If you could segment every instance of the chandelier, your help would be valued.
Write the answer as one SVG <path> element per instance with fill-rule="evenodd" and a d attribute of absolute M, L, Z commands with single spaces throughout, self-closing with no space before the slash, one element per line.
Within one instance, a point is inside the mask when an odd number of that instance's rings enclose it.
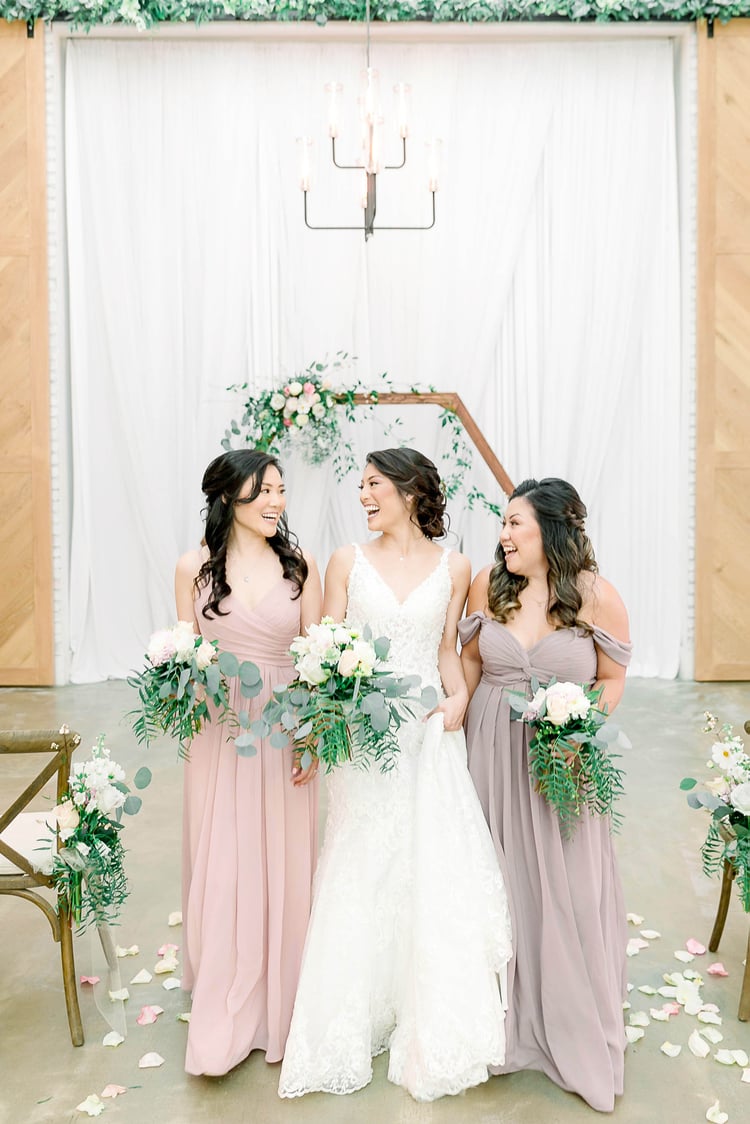
<path fill-rule="evenodd" d="M 429 230 L 434 226 L 436 217 L 435 196 L 438 186 L 440 152 L 442 143 L 438 138 L 427 142 L 428 154 L 428 189 L 431 195 L 431 221 L 425 225 L 375 226 L 377 195 L 377 177 L 381 172 L 402 169 L 406 163 L 407 154 L 409 86 L 402 82 L 394 86 L 397 104 L 398 130 L 401 143 L 401 158 L 399 163 L 385 164 L 383 158 L 384 138 L 379 96 L 379 73 L 371 66 L 370 49 L 370 0 L 366 1 L 366 68 L 362 73 L 363 87 L 362 96 L 359 100 L 359 112 L 361 135 L 361 155 L 355 163 L 345 164 L 337 161 L 336 144 L 339 133 L 339 119 L 342 83 L 330 82 L 324 88 L 328 98 L 328 134 L 331 140 L 331 155 L 333 164 L 337 169 L 359 172 L 362 177 L 360 199 L 363 215 L 363 225 L 317 225 L 310 222 L 308 212 L 308 195 L 312 186 L 312 175 L 314 142 L 309 136 L 296 139 L 299 151 L 300 187 L 303 193 L 305 225 L 312 230 L 364 230 L 365 242 L 378 230 Z"/>

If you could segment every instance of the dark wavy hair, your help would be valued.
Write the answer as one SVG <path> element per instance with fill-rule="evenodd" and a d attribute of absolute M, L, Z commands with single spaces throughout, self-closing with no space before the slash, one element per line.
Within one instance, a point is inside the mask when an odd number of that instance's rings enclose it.
<path fill-rule="evenodd" d="M 417 450 L 402 447 L 376 451 L 369 453 L 365 462 L 372 465 L 392 482 L 402 497 L 411 497 L 415 500 L 410 519 L 429 540 L 444 537 L 448 528 L 448 518 L 445 513 L 446 502 L 439 474 L 434 463 Z"/>
<path fill-rule="evenodd" d="M 585 532 L 586 508 L 572 484 L 558 478 L 545 478 L 539 481 L 532 479 L 525 480 L 515 488 L 510 499 L 522 497 L 531 505 L 540 528 L 543 548 L 548 564 L 549 615 L 554 615 L 563 627 L 583 627 L 590 631 L 578 618 L 582 604 L 582 596 L 577 582 L 582 571 L 596 572 L 598 568 L 591 543 Z M 490 612 L 498 621 L 505 622 L 520 606 L 519 594 L 529 582 L 525 576 L 513 574 L 507 570 L 502 545 L 498 543 L 494 565 L 490 573 L 487 598 Z"/>
<path fill-rule="evenodd" d="M 259 450 L 229 450 L 215 458 L 206 469 L 202 482 L 202 489 L 206 498 L 204 539 L 209 551 L 209 557 L 203 564 L 195 580 L 196 592 L 210 583 L 211 593 L 201 613 L 207 618 L 213 615 L 228 615 L 220 607 L 221 601 L 232 592 L 226 578 L 226 561 L 227 549 L 234 518 L 235 503 L 251 503 L 260 493 L 265 472 L 270 467 L 274 467 L 283 475 L 281 467 L 276 457 Z M 308 573 L 308 568 L 295 536 L 289 531 L 285 515 L 282 515 L 269 544 L 280 559 L 284 577 L 292 581 L 297 587 L 295 599 L 300 596 Z M 238 498 L 248 480 L 253 480 L 249 497 Z"/>

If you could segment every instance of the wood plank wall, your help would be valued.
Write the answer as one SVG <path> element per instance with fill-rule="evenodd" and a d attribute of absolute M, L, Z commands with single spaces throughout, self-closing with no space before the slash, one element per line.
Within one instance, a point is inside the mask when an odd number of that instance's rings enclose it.
<path fill-rule="evenodd" d="M 26 24 L 0 22 L 0 513 L 0 685 L 35 685 L 53 683 L 53 636 L 49 424 L 45 156 L 44 28 L 37 22 L 34 38 L 27 38 Z"/>
<path fill-rule="evenodd" d="M 750 19 L 715 25 L 713 38 L 708 38 L 706 25 L 699 26 L 698 53 L 698 323 L 696 514 L 696 625 L 695 676 L 701 680 L 750 679 Z"/>

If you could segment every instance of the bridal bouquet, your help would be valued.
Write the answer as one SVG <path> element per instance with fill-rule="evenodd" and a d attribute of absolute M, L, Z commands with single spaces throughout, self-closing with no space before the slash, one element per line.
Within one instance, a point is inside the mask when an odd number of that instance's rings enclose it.
<path fill-rule="evenodd" d="M 594 815 L 610 815 L 616 827 L 620 817 L 614 810 L 614 803 L 623 791 L 623 772 L 614 764 L 616 756 L 608 750 L 609 744 L 616 741 L 627 748 L 627 739 L 613 726 L 606 722 L 606 713 L 597 707 L 602 690 L 589 690 L 575 683 L 555 681 L 554 677 L 545 688 L 532 679 L 533 698 L 529 701 L 522 692 L 508 692 L 519 701 L 510 700 L 514 717 L 531 725 L 535 731 L 529 745 L 529 769 L 537 789 L 558 814 L 564 836 L 573 837 L 583 809 Z"/>
<path fill-rule="evenodd" d="M 374 761 L 384 773 L 394 766 L 399 747 L 396 735 L 405 715 L 414 716 L 407 702 L 414 701 L 429 710 L 437 704 L 437 693 L 433 687 L 425 687 L 416 696 L 409 693 L 420 686 L 419 676 L 393 676 L 385 665 L 391 642 L 387 637 L 373 638 L 369 629 L 359 630 L 325 616 L 320 624 L 308 626 L 307 636 L 298 636 L 290 647 L 297 676 L 289 685 L 274 689 L 274 696 L 265 706 L 260 720 L 250 727 L 257 736 L 270 736 L 271 744 L 281 747 L 291 739 L 303 750 L 302 764 L 304 768 L 316 756 L 329 769 L 347 760 L 367 766 Z M 278 724 L 282 729 L 270 732 Z"/>
<path fill-rule="evenodd" d="M 711 749 L 711 758 L 707 763 L 708 770 L 718 770 L 714 779 L 699 782 L 691 777 L 683 778 L 680 788 L 688 793 L 687 802 L 693 808 L 701 808 L 711 813 L 706 838 L 701 849 L 704 874 L 714 875 L 722 869 L 725 861 L 730 863 L 734 872 L 744 911 L 750 912 L 750 757 L 744 752 L 744 743 L 729 724 L 720 725 L 717 716 L 705 711 L 703 732 L 713 734 L 715 739 Z"/>
<path fill-rule="evenodd" d="M 151 636 L 146 655 L 147 665 L 143 671 L 128 677 L 127 682 L 139 692 L 140 708 L 132 712 L 136 716 L 133 727 L 137 740 L 147 745 L 160 734 L 165 734 L 178 740 L 180 754 L 186 757 L 192 739 L 213 716 L 209 704 L 214 706 L 218 722 L 229 720 L 238 727 L 242 724 L 229 704 L 227 677 L 238 676 L 243 697 L 251 698 L 258 694 L 262 687 L 260 671 L 251 661 L 239 662 L 231 652 L 218 652 L 218 641 L 209 641 L 194 632 L 192 622 L 179 621 L 173 628 L 158 631 Z M 241 733 L 238 743 L 246 737 Z"/>
<path fill-rule="evenodd" d="M 120 838 L 122 813 L 135 815 L 141 807 L 142 799 L 130 791 L 122 767 L 110 759 L 110 752 L 100 735 L 89 760 L 72 766 L 68 788 L 61 801 L 50 813 L 49 830 L 56 834 L 63 845 L 54 854 L 52 876 L 60 900 L 68 907 L 77 926 L 83 931 L 91 922 L 99 925 L 116 923 L 121 907 L 129 893 L 124 867 L 124 852 Z M 143 766 L 135 775 L 134 786 L 143 790 L 151 781 L 150 771 Z"/>

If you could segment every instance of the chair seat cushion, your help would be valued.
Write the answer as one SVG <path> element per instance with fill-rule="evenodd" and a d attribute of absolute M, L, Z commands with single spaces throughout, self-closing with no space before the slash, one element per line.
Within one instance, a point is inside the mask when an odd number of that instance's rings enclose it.
<path fill-rule="evenodd" d="M 48 815 L 42 811 L 20 813 L 2 833 L 0 839 L 26 858 L 37 872 L 48 874 L 52 872 L 55 839 L 46 826 Z M 0 852 L 0 876 L 4 875 L 24 873 Z"/>

